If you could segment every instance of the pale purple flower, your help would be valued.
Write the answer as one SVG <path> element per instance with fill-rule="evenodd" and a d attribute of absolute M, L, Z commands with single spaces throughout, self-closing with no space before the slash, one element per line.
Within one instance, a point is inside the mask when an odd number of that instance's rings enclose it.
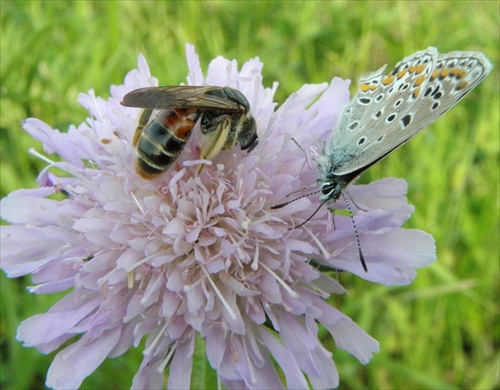
<path fill-rule="evenodd" d="M 123 86 L 113 86 L 108 101 L 94 96 L 93 91 L 79 96 L 79 102 L 91 112 L 87 121 L 63 134 L 37 119 L 27 119 L 22 127 L 44 145 L 45 154 L 58 154 L 64 162 L 50 162 L 37 179 L 41 188 L 17 190 L 1 201 L 2 218 L 12 224 L 1 228 L 2 267 L 10 278 L 31 274 L 35 286 L 29 289 L 37 294 L 69 291 L 50 311 L 25 320 L 18 329 L 18 339 L 48 354 L 79 334 L 81 338 L 58 352 L 48 372 L 47 386 L 54 388 L 76 388 L 107 358 L 121 355 L 146 337 L 144 358 L 131 387 L 141 389 L 162 388 L 165 368 L 169 370 L 168 388 L 189 388 L 195 336 L 198 332 L 206 343 L 207 359 L 227 388 L 308 388 L 333 388 L 340 380 L 331 354 L 318 340 L 318 323 L 326 327 L 338 345 L 365 365 L 378 350 L 378 343 L 346 316 L 326 302 L 330 294 L 345 291 L 338 281 L 318 271 L 314 263 L 348 271 L 373 282 L 389 285 L 410 283 L 416 274 L 415 269 L 430 264 L 435 258 L 434 240 L 425 232 L 400 228 L 414 210 L 405 200 L 406 186 L 404 180 L 386 179 L 367 185 L 350 185 L 349 193 L 362 210 L 354 214 L 369 272 L 363 272 L 350 217 L 336 215 L 334 229 L 331 213 L 324 206 L 307 224 L 290 230 L 310 216 L 319 204 L 319 194 L 303 198 L 275 211 L 270 207 L 285 200 L 289 193 L 318 181 L 318 170 L 315 162 L 348 100 L 348 82 L 335 78 L 330 84 L 306 85 L 290 96 L 276 112 L 273 97 L 277 84 L 271 89 L 262 87 L 262 63 L 255 57 L 238 70 L 236 62 L 219 57 L 212 61 L 204 78 L 193 46 L 187 45 L 188 84 L 230 86 L 246 95 L 258 126 L 259 145 L 250 153 L 236 149 L 221 152 L 197 175 L 199 152 L 197 128 L 177 162 L 155 180 L 144 181 L 134 171 L 135 151 L 131 143 L 140 110 L 119 105 L 125 93 L 140 87 L 157 85 L 141 55 L 138 60 L 138 69 L 128 73 Z M 287 382 L 281 382 L 272 361 L 276 360 Z M 48 196 L 61 191 L 68 197 L 59 201 Z M 53 166 L 69 173 L 64 177 L 52 172 Z M 345 208 L 340 200 L 336 208 Z"/>

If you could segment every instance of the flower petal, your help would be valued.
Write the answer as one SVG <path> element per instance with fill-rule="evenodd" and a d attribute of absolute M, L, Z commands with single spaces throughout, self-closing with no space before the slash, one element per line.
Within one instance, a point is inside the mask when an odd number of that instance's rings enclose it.
<path fill-rule="evenodd" d="M 102 362 L 116 345 L 119 340 L 121 330 L 117 328 L 104 333 L 97 340 L 90 340 L 83 338 L 59 352 L 55 357 L 48 371 L 46 385 L 56 389 L 75 389 L 79 387 L 84 379 L 94 371 Z"/>

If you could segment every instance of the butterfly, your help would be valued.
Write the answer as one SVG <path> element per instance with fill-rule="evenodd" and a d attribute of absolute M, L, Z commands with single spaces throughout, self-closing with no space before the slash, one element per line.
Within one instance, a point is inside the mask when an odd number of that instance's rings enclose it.
<path fill-rule="evenodd" d="M 397 63 L 393 70 L 385 74 L 387 65 L 360 79 L 356 94 L 344 109 L 331 141 L 326 147 L 323 154 L 317 161 L 320 174 L 319 183 L 321 187 L 321 204 L 336 202 L 351 182 L 371 166 L 385 157 L 436 120 L 457 103 L 486 77 L 492 69 L 492 64 L 482 52 L 458 51 L 442 54 L 434 47 L 430 47 L 425 50 L 416 52 Z M 367 270 L 358 241 L 358 246 L 363 267 Z M 272 206 L 279 209 L 292 201 Z"/>

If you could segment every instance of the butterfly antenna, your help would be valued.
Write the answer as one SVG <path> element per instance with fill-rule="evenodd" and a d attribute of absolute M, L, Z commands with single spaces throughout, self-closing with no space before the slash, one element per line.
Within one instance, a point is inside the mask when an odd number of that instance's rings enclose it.
<path fill-rule="evenodd" d="M 322 190 L 317 190 L 303 195 L 301 196 L 288 201 L 271 206 L 271 209 L 278 209 L 283 207 L 297 200 L 319 193 Z M 290 194 L 286 195 L 289 196 Z M 293 193 L 292 191 L 291 195 Z M 298 191 L 293 191 L 296 192 Z"/>
<path fill-rule="evenodd" d="M 316 214 L 324 204 L 324 202 L 322 202 L 314 212 L 304 221 L 300 224 L 292 228 L 287 229 L 290 230 L 292 230 L 296 228 L 298 228 L 302 226 L 314 217 Z"/>
<path fill-rule="evenodd" d="M 368 269 L 362 251 L 357 228 L 350 205 L 349 201 L 348 201 L 346 196 L 342 192 L 342 197 L 343 197 L 346 203 L 351 219 L 354 228 L 358 249 L 359 257 L 363 268 L 365 272 L 368 272 Z"/>

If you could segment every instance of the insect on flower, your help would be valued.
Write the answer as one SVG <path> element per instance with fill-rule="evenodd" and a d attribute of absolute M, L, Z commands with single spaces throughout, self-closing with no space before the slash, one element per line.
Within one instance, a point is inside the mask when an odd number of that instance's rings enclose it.
<path fill-rule="evenodd" d="M 194 47 L 187 44 L 188 84 L 201 85 L 216 80 L 222 85 L 236 85 L 246 92 L 265 143 L 251 154 L 220 153 L 218 169 L 208 169 L 199 178 L 184 172 L 175 176 L 165 172 L 162 183 L 138 181 L 136 173 L 123 169 L 129 162 L 132 145 L 121 141 L 116 130 L 126 133 L 137 112 L 115 106 L 127 92 L 156 84 L 143 57 L 139 56 L 138 67 L 126 75 L 124 84 L 112 87 L 109 100 L 83 93 L 79 100 L 93 118 L 71 128 L 68 136 L 36 118 L 27 118 L 22 125 L 30 135 L 61 157 L 61 163 L 50 161 L 38 178 L 39 188 L 16 190 L 0 201 L 1 218 L 9 224 L 0 226 L 0 268 L 11 278 L 32 274 L 35 285 L 30 290 L 38 294 L 61 293 L 61 299 L 47 312 L 28 318 L 19 327 L 16 337 L 26 345 L 56 355 L 47 373 L 46 387 L 57 389 L 77 389 L 108 357 L 116 358 L 136 346 L 145 348 L 131 387 L 135 389 L 190 389 L 202 373 L 195 369 L 203 358 L 198 343 L 205 346 L 206 358 L 218 378 L 215 386 L 231 389 L 334 388 L 339 385 L 339 374 L 330 351 L 322 344 L 318 324 L 324 327 L 341 348 L 366 365 L 379 349 L 379 344 L 327 298 L 346 292 L 338 281 L 322 273 L 321 265 L 349 272 L 359 272 L 349 236 L 350 227 L 340 223 L 334 231 L 325 210 L 305 228 L 289 233 L 285 228 L 292 206 L 279 212 L 267 208 L 298 181 L 314 180 L 315 167 L 307 168 L 307 156 L 285 141 L 291 132 L 306 150 L 328 136 L 342 105 L 348 103 L 348 82 L 335 78 L 331 84 L 305 85 L 275 111 L 274 89 L 262 86 L 262 63 L 256 58 L 245 62 L 239 71 L 236 61 L 218 57 L 212 61 L 204 78 Z M 361 216 L 373 220 L 365 231 L 364 247 L 374 265 L 365 279 L 388 285 L 411 283 L 418 269 L 435 261 L 435 244 L 431 236 L 418 230 L 400 228 L 414 210 L 405 199 L 406 185 L 403 180 L 389 179 L 352 190 L 382 206 Z M 246 116 L 247 111 L 207 109 L 210 100 L 233 107 L 234 99 L 225 99 L 234 90 L 219 88 L 177 87 L 182 93 L 170 97 L 172 104 L 158 110 L 191 110 L 191 117 L 199 115 L 197 126 L 215 123 L 220 115 L 229 115 L 230 123 Z M 255 130 L 232 133 L 225 127 L 228 135 L 218 137 L 223 147 L 230 138 L 249 148 L 256 143 Z M 49 195 L 66 190 L 68 197 L 60 201 Z M 148 126 L 145 122 L 136 137 L 139 145 Z M 153 152 L 163 151 L 163 139 L 155 141 Z M 186 145 L 184 155 L 197 158 Z M 153 103 L 143 108 L 155 110 Z M 206 104 L 200 111 L 199 100 Z M 179 96 L 185 96 L 179 108 Z M 311 121 L 311 103 L 315 119 Z"/>
<path fill-rule="evenodd" d="M 146 179 L 152 179 L 164 172 L 173 164 L 185 147 L 195 125 L 201 117 L 201 159 L 211 159 L 222 150 L 231 150 L 238 141 L 243 150 L 251 151 L 257 145 L 258 141 L 256 130 L 256 123 L 250 111 L 250 105 L 242 93 L 230 87 L 198 86 L 167 86 L 165 87 L 150 87 L 137 89 L 125 95 L 121 104 L 125 106 L 144 108 L 140 118 L 133 140 L 133 145 L 137 147 L 136 170 L 140 176 Z M 149 121 L 154 110 L 159 110 L 154 119 Z"/>
<path fill-rule="evenodd" d="M 387 65 L 361 79 L 359 83 L 357 94 L 345 107 L 337 128 L 330 144 L 318 161 L 321 188 L 316 192 L 321 192 L 321 204 L 334 203 L 344 195 L 346 187 L 370 167 L 391 153 L 436 120 L 456 104 L 488 75 L 492 68 L 491 63 L 482 52 L 461 51 L 439 54 L 436 48 L 430 47 L 401 60 L 388 75 L 384 75 Z M 364 270 L 368 272 L 355 227 L 360 259 Z M 271 207 L 276 209 L 292 203 L 295 199 Z"/>

